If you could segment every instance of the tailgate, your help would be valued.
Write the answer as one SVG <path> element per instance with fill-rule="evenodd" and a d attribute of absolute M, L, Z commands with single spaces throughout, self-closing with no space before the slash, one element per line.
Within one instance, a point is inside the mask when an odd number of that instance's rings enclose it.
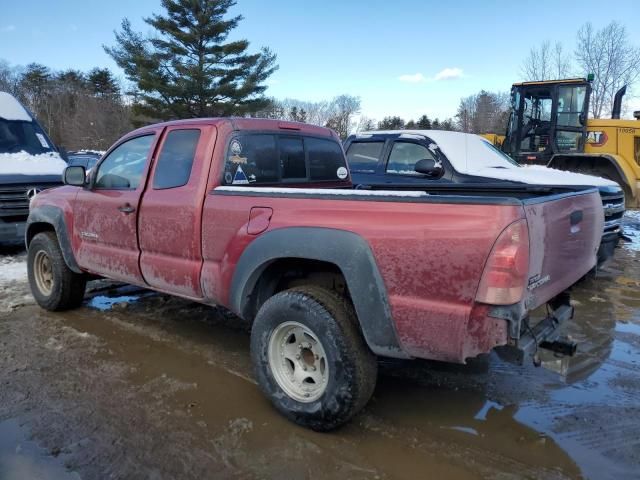
<path fill-rule="evenodd" d="M 533 309 L 545 303 L 577 282 L 596 265 L 596 255 L 602 236 L 604 221 L 601 200 L 597 189 L 590 189 L 582 192 L 543 198 L 525 203 L 524 208 L 529 229 L 530 245 L 530 262 L 526 309 Z"/>

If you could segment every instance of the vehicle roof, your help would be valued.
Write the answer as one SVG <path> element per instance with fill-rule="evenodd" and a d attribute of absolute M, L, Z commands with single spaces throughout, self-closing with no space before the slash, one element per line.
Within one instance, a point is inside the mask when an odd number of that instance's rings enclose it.
<path fill-rule="evenodd" d="M 567 79 L 552 80 L 536 81 L 531 81 L 515 83 L 511 86 L 521 86 L 540 85 L 544 85 L 567 84 L 573 84 L 588 83 L 588 80 L 584 78 L 571 78 Z"/>
<path fill-rule="evenodd" d="M 461 173 L 468 173 L 472 169 L 468 163 L 468 156 L 471 150 L 475 153 L 474 157 L 473 167 L 477 168 L 481 167 L 484 161 L 495 166 L 496 162 L 501 166 L 506 162 L 505 158 L 496 159 L 494 155 L 480 142 L 487 142 L 484 138 L 474 134 L 459 132 L 440 130 L 379 130 L 359 133 L 355 138 L 366 138 L 367 135 L 394 135 L 403 138 L 409 138 L 417 136 L 422 137 L 427 137 L 436 143 L 438 147 L 446 156 L 457 171 Z M 477 155 L 478 151 L 483 155 Z"/>
<path fill-rule="evenodd" d="M 479 135 L 459 132 L 436 130 L 387 130 L 385 131 L 371 131 L 359 133 L 355 138 L 364 138 L 368 135 L 393 135 L 408 139 L 416 136 L 427 137 L 436 143 L 438 148 L 446 157 L 458 173 L 538 185 L 566 185 L 617 186 L 615 182 L 609 180 L 577 173 L 557 170 L 539 166 L 520 166 L 505 154 L 497 149 L 487 140 Z"/>
<path fill-rule="evenodd" d="M 0 92 L 0 118 L 11 121 L 23 121 L 32 122 L 33 120 L 31 116 L 27 111 L 14 96 L 6 92 Z"/>
<path fill-rule="evenodd" d="M 138 129 L 128 134 L 127 137 L 153 129 L 168 127 L 179 126 L 214 125 L 225 123 L 230 123 L 234 130 L 250 130 L 296 132 L 336 138 L 338 138 L 337 134 L 331 129 L 314 125 L 298 122 L 287 121 L 272 119 L 255 118 L 233 117 L 213 117 L 209 118 L 199 118 L 175 120 L 149 125 Z"/>

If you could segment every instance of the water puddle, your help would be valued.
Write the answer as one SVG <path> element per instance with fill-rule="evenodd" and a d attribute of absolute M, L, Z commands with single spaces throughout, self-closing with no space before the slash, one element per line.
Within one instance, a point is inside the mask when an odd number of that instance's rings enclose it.
<path fill-rule="evenodd" d="M 28 438 L 28 432 L 15 418 L 0 422 L 0 479 L 5 480 L 80 480 L 79 474 L 70 472 L 64 467 L 59 459 L 52 456 Z"/>

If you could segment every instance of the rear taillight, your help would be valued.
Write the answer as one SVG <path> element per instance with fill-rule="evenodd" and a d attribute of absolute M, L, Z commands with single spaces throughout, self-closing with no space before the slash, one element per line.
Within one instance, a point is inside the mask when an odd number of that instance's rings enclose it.
<path fill-rule="evenodd" d="M 482 303 L 496 305 L 509 305 L 519 302 L 523 296 L 529 268 L 529 241 L 527 224 L 524 219 L 513 223 L 502 232 L 494 245 L 485 267 L 475 300 Z"/>

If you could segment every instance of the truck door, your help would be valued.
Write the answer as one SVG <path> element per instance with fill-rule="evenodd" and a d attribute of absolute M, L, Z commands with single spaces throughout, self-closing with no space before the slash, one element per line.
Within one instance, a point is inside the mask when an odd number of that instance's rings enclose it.
<path fill-rule="evenodd" d="M 159 147 L 157 160 L 152 168 L 147 188 L 142 199 L 138 222 L 141 254 L 140 264 L 143 277 L 148 284 L 161 290 L 197 299 L 202 297 L 200 274 L 202 266 L 202 212 L 212 152 L 216 137 L 215 126 L 174 126 L 167 129 Z"/>
<path fill-rule="evenodd" d="M 137 213 L 156 137 L 155 131 L 151 131 L 134 138 L 127 139 L 115 148 L 100 162 L 92 176 L 92 181 L 90 187 L 79 192 L 74 203 L 74 245 L 78 246 L 76 253 L 77 262 L 84 269 L 126 282 L 140 284 L 144 283 L 138 266 L 139 254 L 137 234 Z"/>

